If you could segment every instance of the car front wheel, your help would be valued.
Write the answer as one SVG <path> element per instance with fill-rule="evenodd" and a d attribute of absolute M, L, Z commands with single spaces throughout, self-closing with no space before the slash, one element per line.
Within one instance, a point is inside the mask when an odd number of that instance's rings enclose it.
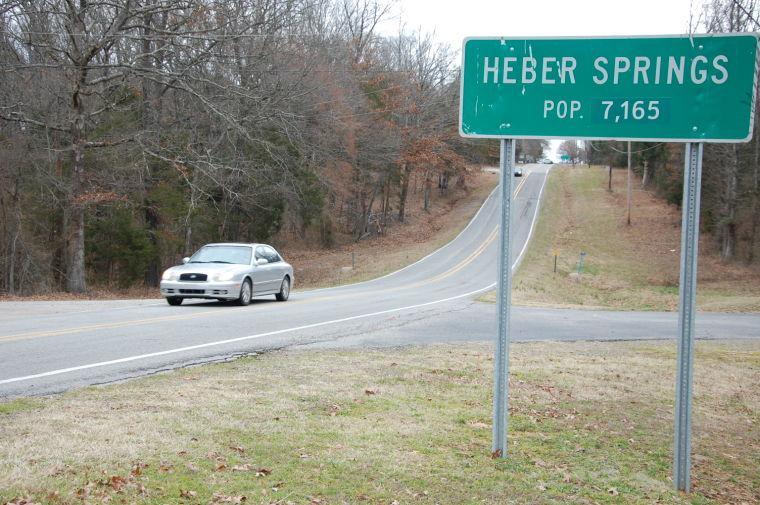
<path fill-rule="evenodd" d="M 252 285 L 250 279 L 245 279 L 241 286 L 240 294 L 237 301 L 238 305 L 245 306 L 250 304 L 252 297 Z"/>
<path fill-rule="evenodd" d="M 183 298 L 179 297 L 167 297 L 166 299 L 169 305 L 174 306 L 178 306 L 182 304 L 183 300 Z"/>
<path fill-rule="evenodd" d="M 290 279 L 286 276 L 283 280 L 281 286 L 280 292 L 276 294 L 276 299 L 279 301 L 287 301 L 289 297 L 290 289 Z"/>

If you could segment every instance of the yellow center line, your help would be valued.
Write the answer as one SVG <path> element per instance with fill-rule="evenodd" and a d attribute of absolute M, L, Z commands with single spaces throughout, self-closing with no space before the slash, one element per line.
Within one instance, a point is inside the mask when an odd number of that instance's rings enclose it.
<path fill-rule="evenodd" d="M 167 321 L 197 317 L 204 315 L 206 316 L 219 311 L 213 310 L 177 315 L 166 316 L 136 320 L 124 321 L 109 323 L 96 324 L 58 330 L 48 330 L 35 332 L 31 332 L 0 336 L 0 341 L 11 340 L 44 336 L 55 336 L 68 334 L 91 330 L 96 330 L 132 326 Z"/>
<path fill-rule="evenodd" d="M 0 336 L 0 342 L 33 338 L 39 337 L 58 336 L 71 334 L 94 330 L 121 328 L 177 320 L 184 320 L 203 316 L 208 317 L 214 315 L 229 315 L 229 311 L 215 309 L 191 313 L 117 322 L 88 325 L 57 330 L 48 330 L 22 333 Z M 466 258 L 448 270 L 430 278 L 409 285 L 373 291 L 373 295 L 417 287 L 433 283 L 447 278 L 461 270 L 471 263 L 484 252 L 487 247 L 498 237 L 498 225 L 481 244 Z M 352 296 L 356 294 L 338 294 L 330 296 L 325 296 L 303 300 L 295 300 L 287 305 L 310 303 Z M 514 193 L 514 197 L 521 191 L 528 178 L 529 174 L 520 182 Z"/>

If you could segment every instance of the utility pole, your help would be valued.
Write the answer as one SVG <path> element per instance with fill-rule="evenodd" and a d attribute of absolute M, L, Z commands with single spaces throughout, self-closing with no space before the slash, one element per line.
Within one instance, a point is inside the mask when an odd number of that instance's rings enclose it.
<path fill-rule="evenodd" d="M 630 227 L 631 223 L 631 199 L 632 195 L 631 178 L 631 153 L 631 141 L 628 141 L 627 146 L 628 146 L 627 167 L 627 223 Z"/>

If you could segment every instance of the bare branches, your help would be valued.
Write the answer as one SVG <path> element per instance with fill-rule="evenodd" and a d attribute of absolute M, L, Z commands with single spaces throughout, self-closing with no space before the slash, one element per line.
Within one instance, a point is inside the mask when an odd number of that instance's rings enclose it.
<path fill-rule="evenodd" d="M 164 264 L 202 240 L 265 240 L 294 223 L 302 236 L 314 222 L 326 237 L 342 222 L 355 239 L 386 225 L 402 203 L 395 200 L 419 171 L 428 188 L 431 178 L 462 174 L 466 147 L 458 142 L 455 129 L 457 97 L 450 51 L 427 34 L 403 30 L 396 38 L 377 34 L 378 23 L 391 14 L 390 5 L 376 0 L 232 0 L 220 3 L 203 0 L 27 0 L 5 4 L 0 13 L 0 135 L 20 135 L 43 162 L 38 178 L 27 181 L 27 187 L 50 198 L 42 214 L 56 217 L 50 236 L 34 228 L 41 250 L 54 243 L 49 276 L 72 290 L 84 290 L 84 230 L 98 229 L 99 236 L 87 239 L 96 248 L 86 254 L 100 266 L 105 260 L 99 245 L 117 239 L 107 233 L 122 226 L 125 237 L 146 236 L 152 256 L 147 260 L 151 283 Z M 0 226 L 11 214 L 0 202 Z M 105 220 L 118 218 L 118 225 L 100 226 Z M 0 186 L 1 202 L 10 202 Z"/>
<path fill-rule="evenodd" d="M 40 121 L 30 118 L 22 112 L 12 111 L 8 113 L 0 112 L 0 119 L 11 122 L 18 123 L 22 128 L 28 125 L 30 125 L 45 129 L 53 130 L 61 132 L 68 132 L 69 128 L 46 122 Z M 0 107 L 0 111 L 6 109 L 10 109 L 23 106 L 23 104 L 17 104 L 17 106 L 8 106 Z"/>

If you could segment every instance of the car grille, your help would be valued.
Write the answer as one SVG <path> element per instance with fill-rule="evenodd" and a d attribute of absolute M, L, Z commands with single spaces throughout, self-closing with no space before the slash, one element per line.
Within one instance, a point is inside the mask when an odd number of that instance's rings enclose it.
<path fill-rule="evenodd" d="M 198 273 L 182 273 L 179 278 L 180 281 L 191 281 L 198 282 L 207 281 L 207 275 Z"/>
<path fill-rule="evenodd" d="M 205 294 L 205 290 L 199 289 L 179 289 L 180 294 L 195 294 L 200 295 Z"/>

